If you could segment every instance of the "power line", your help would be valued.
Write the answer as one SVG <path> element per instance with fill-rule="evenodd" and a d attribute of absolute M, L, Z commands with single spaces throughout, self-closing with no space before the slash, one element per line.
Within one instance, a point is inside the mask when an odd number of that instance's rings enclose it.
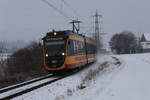
<path fill-rule="evenodd" d="M 48 5 L 48 6 L 52 8 L 60 14 L 67 19 L 74 21 L 73 20 L 73 19 L 63 12 L 62 9 L 59 9 L 51 3 L 46 0 L 41 0 Z M 73 6 L 69 6 L 71 5 L 64 0 L 61 0 L 66 6 L 67 7 L 73 12 L 75 12 L 73 13 L 77 15 L 75 16 L 77 16 L 86 22 L 88 22 L 78 14 L 72 7 Z"/>
<path fill-rule="evenodd" d="M 82 23 L 84 19 L 84 22 L 88 22 L 85 18 L 80 15 L 71 5 L 64 0 L 60 0 L 66 5 L 66 7 L 70 8 L 70 9 L 73 13 L 74 14 L 75 14 L 77 18 L 81 19 L 82 21 Z"/>
<path fill-rule="evenodd" d="M 52 8 L 60 14 L 66 18 L 70 20 L 72 20 L 69 16 L 64 13 L 59 9 L 46 0 L 41 0 L 48 5 L 48 6 Z"/>
<path fill-rule="evenodd" d="M 85 34 L 93 29 L 93 26 L 92 26 L 88 28 L 89 29 L 85 31 Z M 90 34 L 92 35 L 91 32 Z"/>
<path fill-rule="evenodd" d="M 70 8 L 71 11 L 71 8 L 74 13 L 75 14 L 82 19 L 82 17 L 78 14 L 76 10 L 71 7 L 73 6 L 69 6 L 71 5 L 64 0 L 60 0 L 69 8 Z"/>

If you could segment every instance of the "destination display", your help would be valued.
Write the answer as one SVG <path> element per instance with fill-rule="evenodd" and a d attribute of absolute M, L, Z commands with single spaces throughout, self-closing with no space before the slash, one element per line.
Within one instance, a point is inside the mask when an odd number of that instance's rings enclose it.
<path fill-rule="evenodd" d="M 63 38 L 61 37 L 57 38 L 59 37 L 55 38 L 48 38 L 45 40 L 63 40 Z"/>

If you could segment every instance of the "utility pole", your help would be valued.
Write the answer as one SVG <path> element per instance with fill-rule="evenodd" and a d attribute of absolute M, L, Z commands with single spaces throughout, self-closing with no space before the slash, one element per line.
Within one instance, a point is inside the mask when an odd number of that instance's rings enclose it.
<path fill-rule="evenodd" d="M 99 15 L 96 9 L 96 14 L 94 15 L 95 23 L 95 29 L 94 38 L 97 44 L 97 51 L 99 52 L 101 48 L 102 45 L 101 40 L 101 36 L 100 35 L 103 31 L 102 25 L 102 21 L 99 20 L 99 18 L 102 18 L 102 15 Z M 101 24 L 101 28 L 100 26 Z"/>

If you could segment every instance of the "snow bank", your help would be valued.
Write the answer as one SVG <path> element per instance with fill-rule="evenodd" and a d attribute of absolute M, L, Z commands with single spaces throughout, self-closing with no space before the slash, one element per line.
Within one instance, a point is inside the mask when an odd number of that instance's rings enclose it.
<path fill-rule="evenodd" d="M 112 58 L 107 56 L 102 56 L 102 55 L 98 57 L 98 61 L 95 63 L 86 68 L 79 72 L 74 75 L 68 77 L 64 79 L 58 81 L 54 83 L 43 87 L 26 94 L 23 95 L 13 99 L 14 100 L 58 100 L 69 99 L 69 97 L 73 97 L 76 93 L 79 93 L 79 91 L 86 90 L 88 90 L 88 87 L 91 87 L 95 83 L 97 78 L 93 78 L 101 74 L 102 70 L 104 74 L 104 72 L 107 72 L 103 69 L 105 68 L 101 69 L 102 65 L 107 65 L 112 64 L 113 60 Z M 91 81 L 85 79 L 90 72 L 98 69 L 99 67 L 100 73 L 100 74 L 95 74 L 96 76 L 93 76 Z M 81 84 L 83 84 L 83 81 L 85 86 L 84 89 L 81 89 Z M 75 99 L 77 100 L 76 97 Z"/>
<path fill-rule="evenodd" d="M 98 57 L 98 61 L 94 64 L 91 65 L 85 69 L 77 73 L 62 80 L 60 80 L 52 84 L 43 87 L 21 96 L 13 99 L 14 100 L 149 100 L 150 98 L 150 86 L 149 88 L 150 80 L 150 53 L 145 53 L 147 54 L 142 54 L 122 55 L 118 55 L 102 56 Z"/>
<path fill-rule="evenodd" d="M 70 96 L 69 100 L 149 100 L 150 98 L 150 86 L 149 88 L 150 81 L 150 77 L 149 79 L 150 73 L 150 54 L 148 53 L 144 53 L 146 54 L 141 54 L 123 55 L 113 55 L 113 56 L 118 58 L 123 62 L 120 67 L 117 68 L 113 67 L 112 66 L 107 69 L 107 73 L 105 73 L 96 80 L 95 84 L 94 84 L 87 88 L 77 92 L 71 97 Z M 113 70 L 110 69 L 112 68 Z M 67 98 L 66 100 L 68 100 Z M 114 68 L 116 69 L 113 69 Z"/>

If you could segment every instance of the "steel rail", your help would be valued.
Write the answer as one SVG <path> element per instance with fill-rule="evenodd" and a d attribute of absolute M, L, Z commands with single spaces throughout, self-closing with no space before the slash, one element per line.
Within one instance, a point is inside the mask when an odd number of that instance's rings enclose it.
<path fill-rule="evenodd" d="M 31 87 L 27 89 L 22 90 L 11 94 L 9 95 L 8 95 L 1 97 L 0 95 L 0 100 L 10 100 L 11 99 L 19 96 L 32 91 L 34 90 L 42 87 L 52 83 L 62 79 L 73 74 L 74 73 L 70 74 L 66 74 L 61 76 L 57 78 L 55 78 L 51 80 L 40 84 L 36 86 Z M 2 95 L 5 93 L 7 92 L 2 92 L 4 93 Z M 6 91 L 8 92 L 10 91 Z M 38 82 L 38 81 L 37 80 L 37 82 Z"/>
<path fill-rule="evenodd" d="M 37 78 L 31 80 L 18 84 L 7 87 L 0 89 L 0 93 L 6 92 L 11 90 L 17 88 L 30 84 L 44 79 L 55 76 L 51 74 L 48 74 L 48 75 Z"/>

